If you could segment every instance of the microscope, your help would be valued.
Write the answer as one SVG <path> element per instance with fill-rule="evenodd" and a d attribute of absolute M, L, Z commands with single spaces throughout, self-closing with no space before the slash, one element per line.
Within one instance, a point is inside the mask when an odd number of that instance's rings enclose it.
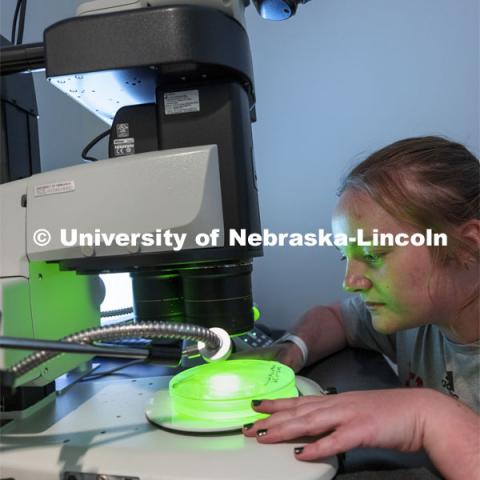
<path fill-rule="evenodd" d="M 131 272 L 136 322 L 188 323 L 208 328 L 220 327 L 235 336 L 253 328 L 251 280 L 252 258 L 263 254 L 261 247 L 229 247 L 227 242 L 230 229 L 258 232 L 260 227 L 251 127 L 256 115 L 252 66 L 248 38 L 244 28 L 244 2 L 182 2 L 163 7 L 164 2 L 98 1 L 80 5 L 77 17 L 58 22 L 44 32 L 44 53 L 47 80 L 109 124 L 109 159 L 43 173 L 2 185 L 0 194 L 2 232 L 0 274 L 1 332 L 3 336 L 56 339 L 99 325 L 97 274 L 109 272 Z M 60 230 L 67 231 L 141 234 L 166 231 L 187 237 L 180 251 L 159 242 L 153 246 L 133 245 L 64 245 Z M 43 387 L 86 359 L 64 355 L 32 370 L 20 380 L 29 387 Z M 215 230 L 219 236 L 216 247 L 201 247 L 195 242 L 196 234 Z M 25 351 L 1 350 L 0 367 L 9 367 L 25 355 Z M 37 236 L 49 235 L 48 245 Z"/>
<path fill-rule="evenodd" d="M 2 394 L 3 411 L 21 412 L 51 396 L 56 378 L 84 364 L 96 354 L 118 356 L 146 355 L 133 349 L 108 346 L 100 342 L 134 337 L 153 339 L 146 356 L 160 361 L 165 358 L 165 348 L 154 346 L 158 338 L 188 339 L 197 342 L 197 349 L 206 360 L 229 357 L 231 338 L 250 331 L 254 324 L 251 278 L 253 258 L 263 255 L 262 246 L 230 246 L 229 237 L 232 231 L 261 232 L 251 125 L 256 119 L 253 69 L 244 15 L 248 0 L 178 0 L 173 3 L 163 0 L 94 0 L 80 5 L 76 17 L 58 22 L 45 30 L 43 44 L 2 49 L 2 73 L 45 66 L 47 80 L 110 126 L 102 136 L 108 136 L 108 159 L 96 160 L 84 154 L 89 163 L 40 173 L 0 185 L 0 336 L 10 339 L 9 348 L 0 349 L 0 368 L 14 374 L 14 394 Z M 103 296 L 99 273 L 130 272 L 136 323 L 129 325 L 101 327 L 99 306 Z M 64 454 L 63 479 L 178 478 L 155 476 L 150 465 L 142 476 L 85 473 L 83 466 L 72 472 L 71 450 Z M 263 17 L 278 20 L 292 16 L 300 0 L 254 0 L 255 7 Z M 94 412 L 102 418 L 102 403 L 122 401 L 123 417 L 137 411 L 129 402 L 140 393 L 114 387 L 108 399 L 89 407 L 87 416 Z M 101 451 L 104 469 L 114 471 L 113 464 L 129 470 L 120 446 L 114 460 L 106 460 L 111 452 Z M 337 463 L 327 462 L 321 475 L 306 465 L 304 478 L 332 478 Z M 190 440 L 169 437 L 180 458 Z M 146 447 L 147 432 L 135 445 L 152 459 L 155 452 Z M 181 478 L 244 478 L 233 475 L 195 475 L 189 472 Z M 199 243 L 198 236 L 215 232 L 215 241 Z M 164 239 L 183 238 L 180 249 Z M 99 239 L 96 243 L 80 242 L 81 235 Z M 36 478 L 49 478 L 50 471 L 39 471 Z M 146 413 L 151 422 L 156 413 L 153 407 Z M 160 379 L 147 384 L 160 389 Z M 101 450 L 89 447 L 87 457 Z M 197 446 L 201 450 L 208 442 L 200 439 Z M 57 435 L 53 429 L 49 439 L 56 443 Z M 119 235 L 127 235 L 128 241 L 118 242 Z M 83 417 L 76 432 L 81 435 Z M 147 237 L 156 241 L 142 242 Z"/>

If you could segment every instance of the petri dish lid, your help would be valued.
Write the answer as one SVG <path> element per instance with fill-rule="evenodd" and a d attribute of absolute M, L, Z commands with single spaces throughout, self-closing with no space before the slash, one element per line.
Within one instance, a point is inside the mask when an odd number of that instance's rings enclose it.
<path fill-rule="evenodd" d="M 259 360 L 231 360 L 201 365 L 184 371 L 172 378 L 169 384 L 169 392 L 173 412 L 177 416 L 216 421 L 230 421 L 234 420 L 253 421 L 266 416 L 255 412 L 251 407 L 251 399 L 271 399 L 293 397 L 299 396 L 295 383 L 295 375 L 292 369 L 278 362 Z"/>

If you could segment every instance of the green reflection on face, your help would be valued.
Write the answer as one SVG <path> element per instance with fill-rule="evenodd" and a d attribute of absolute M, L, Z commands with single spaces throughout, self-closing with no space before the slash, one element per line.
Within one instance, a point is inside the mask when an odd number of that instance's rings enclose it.
<path fill-rule="evenodd" d="M 362 246 L 352 243 L 345 247 L 340 248 L 342 255 L 342 260 L 349 259 L 355 259 L 375 268 L 379 268 L 383 266 L 385 257 L 392 249 L 392 247 L 384 247 L 369 245 L 368 246 L 362 245 Z"/>

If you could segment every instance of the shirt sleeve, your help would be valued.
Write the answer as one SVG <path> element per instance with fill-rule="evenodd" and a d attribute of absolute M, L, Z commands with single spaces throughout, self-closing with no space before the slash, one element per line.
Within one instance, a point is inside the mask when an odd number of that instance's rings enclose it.
<path fill-rule="evenodd" d="M 373 327 L 370 313 L 359 296 L 354 296 L 341 301 L 341 307 L 342 317 L 348 344 L 352 346 L 376 351 L 385 355 L 394 362 L 396 362 L 396 338 L 395 334 L 387 335 L 377 332 Z"/>

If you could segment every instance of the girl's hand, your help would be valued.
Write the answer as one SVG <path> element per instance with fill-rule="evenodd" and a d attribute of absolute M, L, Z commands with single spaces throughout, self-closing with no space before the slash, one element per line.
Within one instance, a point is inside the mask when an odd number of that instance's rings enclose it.
<path fill-rule="evenodd" d="M 480 478 L 480 417 L 461 402 L 436 391 L 426 389 L 400 389 L 353 392 L 324 396 L 313 396 L 276 400 L 265 400 L 253 407 L 257 412 L 270 413 L 269 417 L 244 428 L 244 434 L 251 437 L 256 436 L 259 443 L 272 443 L 291 440 L 306 436 L 320 437 L 303 447 L 294 448 L 294 452 L 298 460 L 312 460 L 338 454 L 357 447 L 388 448 L 410 453 L 425 447 L 432 461 L 446 479 Z"/>
<path fill-rule="evenodd" d="M 419 450 L 423 445 L 424 423 L 424 414 L 426 409 L 430 408 L 428 404 L 428 390 L 399 389 L 358 392 L 350 392 L 336 395 L 320 396 L 309 396 L 277 400 L 264 400 L 257 406 L 253 407 L 257 412 L 271 413 L 271 417 L 258 421 L 249 428 L 244 428 L 244 435 L 255 436 L 260 443 L 275 443 L 307 436 L 321 437 L 304 447 L 296 456 L 300 460 L 312 460 L 342 453 L 356 447 L 375 447 L 396 449 L 406 452 Z"/>

